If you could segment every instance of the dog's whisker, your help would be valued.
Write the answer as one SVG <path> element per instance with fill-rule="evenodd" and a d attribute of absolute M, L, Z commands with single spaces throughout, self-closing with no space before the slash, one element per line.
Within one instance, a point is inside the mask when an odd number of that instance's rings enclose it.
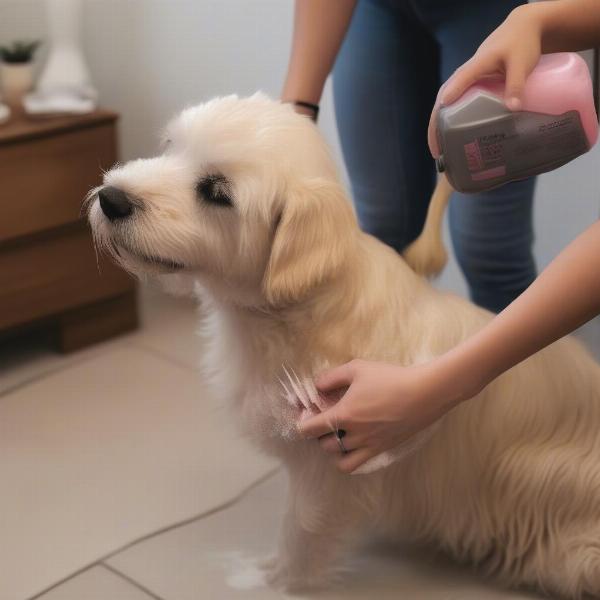
<path fill-rule="evenodd" d="M 97 244 L 95 242 L 95 238 L 94 240 L 93 246 L 94 250 L 96 263 L 98 274 L 101 275 L 101 269 L 99 257 L 98 248 Z"/>

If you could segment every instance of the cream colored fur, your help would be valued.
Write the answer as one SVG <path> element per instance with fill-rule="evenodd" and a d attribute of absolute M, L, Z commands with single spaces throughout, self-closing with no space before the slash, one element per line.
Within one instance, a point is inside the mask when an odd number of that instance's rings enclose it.
<path fill-rule="evenodd" d="M 423 230 L 419 237 L 403 252 L 404 259 L 416 273 L 428 277 L 438 275 L 443 269 L 447 261 L 447 253 L 443 241 L 442 227 L 444 214 L 453 190 L 445 175 L 441 174 L 438 178 L 438 181 L 430 202 Z"/>
<path fill-rule="evenodd" d="M 325 144 L 313 124 L 287 107 L 257 94 L 249 99 L 221 98 L 185 111 L 168 129 L 169 149 L 161 156 L 116 167 L 105 175 L 105 184 L 120 187 L 136 201 L 137 209 L 125 222 L 111 224 L 103 215 L 93 191 L 88 202 L 89 216 L 98 245 L 112 252 L 134 274 L 159 276 L 170 288 L 194 292 L 201 301 L 208 349 L 203 356 L 207 376 L 248 435 L 263 449 L 281 458 L 289 474 L 289 493 L 277 556 L 268 565 L 271 584 L 291 590 L 327 583 L 348 546 L 372 528 L 393 539 L 426 542 L 444 549 L 459 560 L 473 563 L 508 586 L 532 585 L 569 599 L 600 592 L 600 368 L 574 340 L 563 339 L 499 378 L 481 394 L 447 414 L 414 451 L 387 468 L 366 476 L 338 473 L 315 441 L 298 441 L 294 424 L 301 410 L 285 402 L 280 383 L 284 364 L 304 378 L 352 359 L 375 359 L 409 365 L 425 361 L 453 347 L 485 324 L 492 315 L 457 297 L 435 290 L 394 251 L 360 231 Z M 229 182 L 234 207 L 211 206 L 195 194 L 195 183 L 208 173 L 221 173 Z M 145 254 L 181 262 L 185 267 L 174 273 L 143 258 Z"/>

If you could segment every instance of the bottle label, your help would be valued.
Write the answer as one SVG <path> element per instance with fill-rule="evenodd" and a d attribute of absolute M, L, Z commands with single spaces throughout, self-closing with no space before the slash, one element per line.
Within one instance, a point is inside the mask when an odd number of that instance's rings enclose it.
<path fill-rule="evenodd" d="M 556 168 L 589 150 L 588 144 L 578 111 L 574 110 L 560 115 L 551 115 L 526 111 L 496 115 L 486 121 L 481 119 L 471 126 L 467 123 L 446 132 L 444 154 L 448 176 L 457 189 L 465 191 L 474 191 L 491 188 L 511 180 L 520 179 Z"/>

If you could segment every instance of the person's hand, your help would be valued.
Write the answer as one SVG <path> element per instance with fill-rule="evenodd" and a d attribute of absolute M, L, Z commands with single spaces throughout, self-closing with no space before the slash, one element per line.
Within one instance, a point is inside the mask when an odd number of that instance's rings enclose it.
<path fill-rule="evenodd" d="M 432 364 L 405 368 L 385 363 L 354 360 L 320 375 L 316 381 L 316 388 L 325 395 L 341 388 L 348 388 L 342 398 L 328 410 L 300 422 L 298 428 L 300 435 L 306 439 L 317 438 L 322 449 L 331 455 L 337 467 L 343 472 L 350 473 L 371 458 L 400 444 L 441 417 L 452 405 L 453 392 L 432 369 Z M 343 454 L 334 431 L 345 431 L 342 441 L 347 453 Z"/>
<path fill-rule="evenodd" d="M 500 76 L 505 80 L 505 104 L 511 110 L 520 110 L 522 103 L 522 96 L 526 79 L 539 60 L 542 49 L 542 29 L 535 5 L 524 5 L 512 11 L 508 17 L 480 46 L 474 56 L 457 70 L 440 89 L 430 119 L 428 131 L 428 142 L 431 153 L 435 159 L 440 155 L 436 132 L 437 113 L 440 106 L 451 104 L 463 94 L 469 87 L 482 78 Z"/>

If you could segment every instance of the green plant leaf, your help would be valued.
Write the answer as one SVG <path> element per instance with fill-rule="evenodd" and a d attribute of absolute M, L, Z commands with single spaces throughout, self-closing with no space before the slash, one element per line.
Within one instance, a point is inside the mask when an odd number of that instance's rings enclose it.
<path fill-rule="evenodd" d="M 18 40 L 6 45 L 0 46 L 0 57 L 4 62 L 12 64 L 19 64 L 31 62 L 37 48 L 41 45 L 41 41 L 37 40 L 32 41 Z"/>

